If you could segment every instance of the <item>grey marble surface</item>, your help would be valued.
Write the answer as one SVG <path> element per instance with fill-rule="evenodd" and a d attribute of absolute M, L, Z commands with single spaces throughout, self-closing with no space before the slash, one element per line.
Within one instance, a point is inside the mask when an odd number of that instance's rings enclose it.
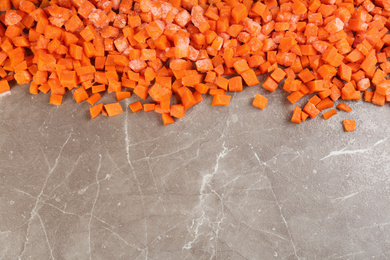
<path fill-rule="evenodd" d="M 234 94 L 229 107 L 210 107 L 211 98 L 187 112 L 187 117 L 164 128 L 159 115 L 151 112 L 134 114 L 127 107 L 122 115 L 111 118 L 100 116 L 94 120 L 89 119 L 88 104 L 76 104 L 68 93 L 63 106 L 57 107 L 48 104 L 49 95 L 31 96 L 23 85 L 0 97 L 0 259 L 390 259 L 390 191 L 389 106 L 379 107 L 363 103 L 349 103 L 354 110 L 350 113 L 342 112 L 327 121 L 317 118 L 300 125 L 288 123 L 293 106 L 287 102 L 281 90 L 269 96 L 269 104 L 265 110 L 258 110 L 250 105 L 256 92 L 266 94 L 258 86 L 245 89 L 243 93 Z M 344 118 L 356 119 L 358 127 L 356 132 L 344 133 L 341 122 Z M 123 107 L 137 98 L 133 97 L 122 103 Z M 114 99 L 107 94 L 106 100 Z"/>

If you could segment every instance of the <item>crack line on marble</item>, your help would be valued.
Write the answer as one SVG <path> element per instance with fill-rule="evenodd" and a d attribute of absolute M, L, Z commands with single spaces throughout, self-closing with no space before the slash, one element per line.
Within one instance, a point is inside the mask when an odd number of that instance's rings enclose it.
<path fill-rule="evenodd" d="M 219 121 L 217 121 L 207 129 L 200 137 L 195 140 L 189 145 L 178 150 L 174 151 L 170 153 L 158 155 L 153 157 L 150 156 L 156 149 L 153 150 L 151 154 L 147 157 L 141 158 L 134 161 L 132 162 L 136 162 L 144 160 L 148 158 L 153 159 L 158 159 L 162 157 L 167 157 L 165 156 L 173 155 L 186 149 L 189 148 L 204 137 L 207 136 L 210 131 L 217 125 Z M 157 140 L 161 138 L 157 138 L 156 140 Z M 224 119 L 226 119 L 226 115 L 225 117 Z M 221 139 L 220 137 L 218 140 Z M 204 142 L 200 143 L 203 144 Z M 223 129 L 226 130 L 226 129 L 227 128 Z M 221 120 L 223 121 L 223 119 Z"/>
<path fill-rule="evenodd" d="M 154 160 L 166 157 L 167 156 L 176 154 L 189 148 L 195 144 L 201 137 L 197 139 L 193 141 L 193 142 L 186 146 L 178 150 L 176 150 L 170 153 L 154 156 L 155 157 L 146 156 L 142 158 L 135 160 L 134 162 L 142 161 L 150 159 L 154 159 Z"/>
<path fill-rule="evenodd" d="M 107 150 L 107 148 L 105 148 L 106 152 L 106 153 L 112 162 L 115 166 L 119 172 L 124 173 L 122 170 L 114 160 L 111 155 Z M 115 172 L 116 171 L 112 172 L 115 173 Z"/>
<path fill-rule="evenodd" d="M 177 227 L 181 224 L 185 222 L 187 220 L 183 220 L 177 223 L 177 224 L 163 232 L 164 233 L 161 233 L 153 240 L 149 243 L 149 247 L 151 245 L 159 239 L 160 236 L 161 238 L 161 236 L 166 234 Z M 192 215 L 199 212 L 195 212 L 189 215 Z"/>
<path fill-rule="evenodd" d="M 357 251 L 359 252 L 354 252 L 339 256 L 334 256 L 335 258 L 333 259 L 345 259 L 345 257 L 349 257 L 353 256 L 353 257 L 359 254 L 361 254 L 365 252 L 366 251 Z M 328 259 L 330 259 L 329 257 Z"/>
<path fill-rule="evenodd" d="M 161 204 L 164 210 L 164 213 L 168 212 L 166 210 L 166 209 L 165 205 L 161 197 L 162 197 L 161 192 L 158 187 L 157 184 L 153 171 L 150 165 L 150 161 L 148 158 L 146 161 L 148 166 L 149 172 L 152 177 L 153 182 L 158 196 L 158 200 Z M 144 152 L 145 156 L 146 156 L 145 150 Z"/>
<path fill-rule="evenodd" d="M 75 163 L 70 170 L 66 175 L 64 179 L 58 184 L 54 187 L 52 191 L 48 196 L 49 198 L 52 197 L 53 193 L 68 179 L 73 172 L 76 167 L 76 164 L 77 166 L 80 159 L 83 155 L 82 153 L 81 155 L 79 155 Z"/>
<path fill-rule="evenodd" d="M 138 191 L 139 192 L 141 196 L 142 204 L 145 205 L 144 199 L 144 195 L 142 191 L 140 183 L 138 179 L 134 168 L 130 158 L 130 148 L 129 144 L 130 140 L 129 141 L 128 124 L 128 116 L 129 112 L 127 110 L 126 113 L 126 117 L 124 121 L 124 131 L 125 137 L 126 155 L 127 161 L 130 167 L 134 177 Z M 126 107 L 128 107 L 127 104 Z"/>
<path fill-rule="evenodd" d="M 214 233 L 215 237 L 214 236 L 215 246 L 213 252 L 213 253 L 210 258 L 210 260 L 211 260 L 216 253 L 218 249 L 218 245 L 219 233 L 221 223 L 225 220 L 224 205 L 222 197 L 213 189 L 212 188 L 210 184 L 208 182 L 208 186 L 213 193 L 217 195 L 221 202 L 221 212 L 222 216 L 218 221 L 216 225 L 217 225 L 217 228 L 215 232 L 214 231 L 214 229 L 212 229 L 213 234 Z M 218 215 L 219 217 L 219 214 Z"/>
<path fill-rule="evenodd" d="M 85 187 L 76 191 L 74 191 L 66 192 L 60 195 L 56 196 L 57 198 L 61 198 L 65 196 L 66 195 L 77 193 L 81 190 L 85 190 L 85 191 L 91 187 L 97 184 L 95 183 L 97 182 L 94 182 L 89 184 L 85 186 L 83 186 Z M 104 180 L 108 180 L 112 177 L 110 175 L 106 175 L 104 178 L 99 180 L 99 182 L 106 181 Z"/>
<path fill-rule="evenodd" d="M 20 260 L 25 252 L 28 241 L 29 232 L 30 228 L 31 222 L 35 216 L 38 212 L 37 208 L 40 201 L 41 197 L 43 194 L 49 179 L 56 168 L 58 164 L 59 159 L 61 156 L 64 148 L 70 139 L 71 136 L 73 131 L 73 127 L 70 132 L 68 137 L 60 149 L 59 154 L 55 160 L 53 167 L 50 167 L 47 156 L 45 154 L 41 146 L 39 144 L 39 146 L 44 157 L 47 165 L 49 169 L 48 173 L 43 184 L 40 192 L 38 196 L 35 204 L 30 214 L 30 218 L 27 222 L 27 227 L 25 240 L 22 251 L 18 257 Z"/>
<path fill-rule="evenodd" d="M 299 259 L 294 241 L 293 240 L 289 226 L 285 218 L 283 213 L 282 206 L 279 201 L 274 191 L 271 181 L 266 172 L 264 172 L 265 174 L 265 176 L 268 180 L 270 187 L 271 192 L 274 198 L 280 213 L 280 215 L 285 226 L 287 230 L 288 235 L 290 239 L 296 259 Z M 254 154 L 260 165 L 266 165 L 266 163 L 262 163 L 258 156 L 256 152 L 254 152 Z"/>
<path fill-rule="evenodd" d="M 360 230 L 374 228 L 379 227 L 383 227 L 389 225 L 390 225 L 390 222 L 386 223 L 382 223 L 376 224 L 376 223 L 372 225 L 368 226 L 366 226 L 358 228 Z"/>
<path fill-rule="evenodd" d="M 49 202 L 45 201 L 41 201 L 42 204 L 49 206 L 61 212 L 62 214 L 67 215 L 74 216 L 80 218 L 84 217 L 85 216 L 91 216 L 96 220 L 112 228 L 116 227 L 112 225 L 103 220 L 95 215 L 91 215 L 90 213 L 85 213 L 87 214 L 80 215 L 67 211 L 56 206 Z M 14 188 L 16 191 L 26 195 L 30 197 L 36 201 L 38 199 L 37 198 L 30 194 L 24 191 Z M 27 221 L 9 231 L 10 232 L 14 231 L 27 224 L 29 222 Z M 103 180 L 99 180 L 99 182 L 100 182 L 106 179 L 101 179 Z"/>
<path fill-rule="evenodd" d="M 268 234 L 279 238 L 283 240 L 291 242 L 288 239 L 276 233 L 270 231 L 259 229 L 256 228 L 252 226 L 245 222 L 240 221 L 240 226 L 241 224 L 248 227 L 250 229 L 261 232 L 262 233 Z"/>
<path fill-rule="evenodd" d="M 99 156 L 99 163 L 96 171 L 95 178 L 97 186 L 97 189 L 94 201 L 91 209 L 89 222 L 88 227 L 88 239 L 89 251 L 89 255 L 90 259 L 92 259 L 91 242 L 91 228 L 93 212 L 99 196 L 100 190 L 100 183 L 98 177 L 102 164 L 102 157 L 100 153 Z"/>
<path fill-rule="evenodd" d="M 221 240 L 221 244 L 222 242 L 225 246 L 226 244 L 226 247 L 230 249 L 231 251 L 236 253 L 244 259 L 246 260 L 250 260 L 249 259 L 245 257 L 237 251 L 232 249 L 230 245 L 228 245 L 225 241 Z"/>
<path fill-rule="evenodd" d="M 361 193 L 362 192 L 364 191 L 358 191 L 353 193 L 352 193 L 345 196 L 343 196 L 332 199 L 332 202 L 339 201 L 337 200 L 342 201 L 343 201 L 350 198 L 355 196 Z"/>
<path fill-rule="evenodd" d="M 380 140 L 375 143 L 371 146 L 367 148 L 363 149 L 350 150 L 346 150 L 347 148 L 347 146 L 337 151 L 332 151 L 326 156 L 320 159 L 320 160 L 324 160 L 330 157 L 342 155 L 351 154 L 364 153 L 368 152 L 377 146 L 381 144 L 386 142 L 388 138 L 386 138 L 381 140 Z"/>
<path fill-rule="evenodd" d="M 50 109 L 48 114 L 47 115 L 46 117 L 45 115 L 45 119 L 41 126 L 39 127 L 37 131 L 38 131 L 40 134 L 41 130 L 46 123 L 47 119 L 51 117 L 50 116 L 54 110 L 52 110 Z"/>
<path fill-rule="evenodd" d="M 199 202 L 196 208 L 200 208 L 202 213 L 201 212 L 201 216 L 196 219 L 193 219 L 192 224 L 190 227 L 191 228 L 195 225 L 193 229 L 193 240 L 189 241 L 183 246 L 182 250 L 187 249 L 187 250 L 192 248 L 192 244 L 198 239 L 199 235 L 199 229 L 203 224 L 203 223 L 206 219 L 206 214 L 204 208 L 203 210 L 203 206 L 205 199 L 205 195 L 204 191 L 206 187 L 214 176 L 218 171 L 219 167 L 219 160 L 223 158 L 232 150 L 236 148 L 236 147 L 229 149 L 225 146 L 225 142 L 223 142 L 222 145 L 223 150 L 218 154 L 214 168 L 214 170 L 212 173 L 206 174 L 203 176 L 202 181 L 199 192 Z"/>
<path fill-rule="evenodd" d="M 132 247 L 140 251 L 145 251 L 134 244 L 131 244 L 125 239 L 117 233 L 111 229 L 110 229 L 106 227 L 102 227 L 105 229 L 109 231 L 116 237 L 120 240 L 127 245 Z"/>
<path fill-rule="evenodd" d="M 50 244 L 46 230 L 45 226 L 44 225 L 43 221 L 39 214 L 37 214 L 37 216 L 40 221 L 44 235 L 45 235 L 46 240 L 50 253 L 51 260 L 52 259 L 54 260 L 53 251 L 53 250 Z"/>

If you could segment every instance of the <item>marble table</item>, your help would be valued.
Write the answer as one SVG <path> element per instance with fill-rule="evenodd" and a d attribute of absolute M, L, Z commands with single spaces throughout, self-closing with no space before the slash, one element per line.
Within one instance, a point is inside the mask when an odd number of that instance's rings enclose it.
<path fill-rule="evenodd" d="M 88 103 L 76 104 L 69 93 L 61 107 L 48 105 L 49 95 L 29 95 L 26 86 L 18 86 L 0 97 L 0 259 L 308 259 L 390 259 L 390 127 L 389 106 L 378 107 L 362 102 L 350 102 L 353 112 L 341 112 L 327 121 L 319 117 L 299 125 L 288 122 L 294 105 L 289 104 L 281 90 L 270 95 L 258 86 L 245 89 L 243 93 L 233 94 L 230 107 L 210 107 L 211 100 L 208 96 L 203 103 L 189 110 L 186 117 L 169 126 L 162 126 L 160 115 L 150 112 L 133 114 L 127 106 L 123 114 L 110 118 L 100 116 L 94 120 L 89 120 Z M 270 102 L 264 111 L 250 106 L 255 93 L 266 94 Z M 357 120 L 357 131 L 348 133 L 343 131 L 342 122 L 345 118 Z M 124 107 L 138 98 L 133 97 L 122 103 Z M 113 96 L 105 95 L 105 101 L 114 100 Z"/>

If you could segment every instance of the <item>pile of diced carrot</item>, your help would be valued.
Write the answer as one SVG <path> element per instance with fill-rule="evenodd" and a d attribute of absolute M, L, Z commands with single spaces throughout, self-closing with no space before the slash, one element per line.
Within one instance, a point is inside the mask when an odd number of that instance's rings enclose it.
<path fill-rule="evenodd" d="M 30 83 L 30 93 L 50 92 L 50 104 L 60 105 L 66 91 L 72 91 L 76 103 L 86 101 L 91 104 L 90 112 L 92 119 L 102 113 L 109 116 L 120 114 L 123 110 L 119 102 L 107 104 L 98 103 L 103 93 L 115 93 L 118 102 L 135 95 L 142 99 L 128 105 L 134 113 L 142 110 L 160 112 L 164 124 L 174 123 L 174 118 L 182 118 L 188 109 L 202 101 L 204 94 L 213 95 L 212 106 L 227 106 L 232 98 L 227 92 L 241 92 L 244 86 L 254 86 L 260 84 L 258 78 L 259 74 L 269 74 L 261 86 L 273 93 L 281 84 L 284 91 L 288 92 L 287 98 L 293 105 L 307 95 L 308 102 L 302 107 L 295 107 L 291 121 L 297 123 L 317 116 L 322 110 L 325 120 L 337 113 L 334 102 L 338 100 L 360 100 L 363 93 L 365 101 L 381 106 L 390 100 L 390 81 L 386 78 L 390 70 L 390 35 L 388 31 L 390 24 L 390 0 L 309 0 L 268 0 L 255 2 L 251 0 L 113 0 L 43 0 L 0 0 L 0 11 L 5 11 L 0 16 L 0 77 L 0 93 L 10 90 L 8 82 L 14 80 L 20 85 Z M 263 109 L 267 104 L 267 98 L 257 93 L 253 106 Z M 353 131 L 357 124 L 352 120 L 343 120 L 346 131 Z M 344 111 L 352 111 L 346 103 L 338 103 L 337 108 Z"/>

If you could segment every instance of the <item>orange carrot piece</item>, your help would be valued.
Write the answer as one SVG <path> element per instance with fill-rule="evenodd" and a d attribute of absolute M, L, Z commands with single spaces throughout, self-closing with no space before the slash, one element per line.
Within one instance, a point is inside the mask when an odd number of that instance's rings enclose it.
<path fill-rule="evenodd" d="M 79 103 L 83 101 L 88 99 L 88 97 L 89 97 L 87 92 L 86 92 L 84 87 L 80 87 L 74 91 L 73 95 L 76 102 Z"/>
<path fill-rule="evenodd" d="M 270 75 L 277 83 L 278 83 L 283 80 L 286 75 L 286 74 L 282 69 L 278 68 Z"/>
<path fill-rule="evenodd" d="M 337 107 L 338 109 L 348 112 L 352 111 L 352 108 L 351 108 L 346 104 L 342 102 L 343 103 L 338 104 Z"/>
<path fill-rule="evenodd" d="M 210 105 L 215 106 L 224 106 L 229 105 L 231 98 L 231 96 L 225 95 L 216 95 L 213 97 L 212 104 Z"/>
<path fill-rule="evenodd" d="M 154 111 L 155 109 L 155 104 L 147 103 L 143 105 L 144 110 L 145 112 Z"/>
<path fill-rule="evenodd" d="M 166 125 L 174 123 L 174 119 L 173 118 L 170 114 L 166 113 L 162 113 L 163 124 Z"/>
<path fill-rule="evenodd" d="M 131 97 L 131 92 L 119 91 L 115 92 L 116 94 L 117 101 L 120 101 Z"/>
<path fill-rule="evenodd" d="M 259 84 L 261 84 L 260 83 L 253 69 L 249 69 L 241 74 L 241 75 L 245 82 L 248 86 L 253 86 Z"/>
<path fill-rule="evenodd" d="M 61 106 L 63 96 L 61 95 L 52 94 L 50 97 L 50 99 L 49 103 L 55 105 L 59 106 L 60 104 Z"/>
<path fill-rule="evenodd" d="M 268 99 L 265 97 L 259 94 L 256 94 L 255 98 L 254 99 L 252 104 L 253 106 L 258 108 L 263 109 L 265 108 L 268 102 Z"/>
<path fill-rule="evenodd" d="M 184 106 L 181 104 L 177 104 L 175 105 L 171 105 L 170 110 L 170 116 L 178 118 L 183 118 L 185 115 L 185 111 L 186 113 Z"/>
<path fill-rule="evenodd" d="M 114 116 L 119 114 L 123 112 L 123 110 L 121 106 L 117 101 L 116 103 L 112 103 L 104 105 L 104 109 L 108 116 Z"/>
<path fill-rule="evenodd" d="M 292 92 L 288 97 L 287 95 L 287 98 L 292 104 L 294 104 L 300 100 L 304 95 L 302 92 L 298 91 L 296 91 Z"/>
<path fill-rule="evenodd" d="M 331 109 L 333 110 L 330 110 L 326 112 L 323 113 L 323 116 L 325 120 L 327 120 L 331 117 L 337 114 L 337 110 L 335 109 Z"/>
<path fill-rule="evenodd" d="M 292 117 L 291 120 L 292 123 L 300 124 L 301 123 L 301 119 L 302 109 L 299 107 L 295 107 L 293 111 Z"/>
<path fill-rule="evenodd" d="M 333 107 L 334 105 L 333 101 L 328 97 L 326 98 L 321 100 L 316 106 L 317 109 L 321 111 L 329 108 Z"/>
<path fill-rule="evenodd" d="M 133 113 L 136 113 L 144 109 L 143 106 L 140 101 L 139 101 L 129 104 L 129 106 Z"/>
<path fill-rule="evenodd" d="M 270 76 L 268 77 L 267 78 L 262 85 L 264 88 L 271 92 L 274 92 L 278 86 L 278 83 Z"/>
<path fill-rule="evenodd" d="M 90 96 L 87 100 L 87 102 L 93 106 L 101 99 L 101 95 L 98 93 L 94 93 L 94 94 Z"/>
<path fill-rule="evenodd" d="M 228 86 L 229 80 L 223 77 L 219 76 L 218 75 L 216 82 L 217 86 L 225 90 L 226 91 L 228 90 Z"/>
<path fill-rule="evenodd" d="M 357 130 L 356 129 L 356 121 L 354 120 L 343 119 L 345 120 L 343 122 L 344 130 L 348 132 L 353 131 Z"/>
<path fill-rule="evenodd" d="M 10 88 L 9 84 L 7 80 L 0 80 L 0 93 L 2 93 L 6 92 L 10 90 Z"/>
<path fill-rule="evenodd" d="M 103 110 L 103 103 L 99 103 L 101 104 L 98 104 L 89 108 L 90 111 L 91 119 L 93 119 L 97 117 Z"/>
<path fill-rule="evenodd" d="M 320 112 L 315 106 L 315 105 L 310 102 L 308 102 L 303 109 L 304 112 L 308 114 L 310 118 L 312 118 L 316 117 L 319 113 Z"/>

